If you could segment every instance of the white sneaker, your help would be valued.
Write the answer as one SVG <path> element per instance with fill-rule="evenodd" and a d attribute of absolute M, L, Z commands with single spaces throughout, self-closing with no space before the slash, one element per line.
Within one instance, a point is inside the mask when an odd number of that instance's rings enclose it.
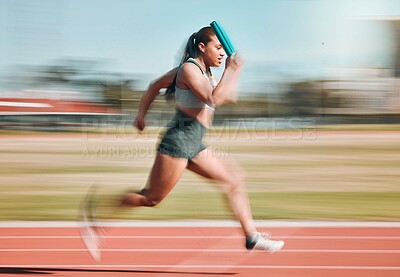
<path fill-rule="evenodd" d="M 100 261 L 101 257 L 100 247 L 101 245 L 101 229 L 97 226 L 96 217 L 96 203 L 97 199 L 96 192 L 96 187 L 92 186 L 89 191 L 85 199 L 82 204 L 80 217 L 81 223 L 80 230 L 82 239 L 89 252 L 95 261 Z"/>
<path fill-rule="evenodd" d="M 281 250 L 284 245 L 284 241 L 278 240 L 280 241 L 277 241 L 269 239 L 270 235 L 261 233 L 257 233 L 252 236 L 253 237 L 246 238 L 246 247 L 248 250 L 252 250 L 252 252 L 255 250 L 259 250 L 266 251 L 272 253 Z"/>
<path fill-rule="evenodd" d="M 82 226 L 81 232 L 81 236 L 83 241 L 84 242 L 86 247 L 93 258 L 94 260 L 99 261 L 101 260 L 100 245 L 100 238 L 99 236 L 94 229 L 88 222 L 87 218 L 86 217 L 82 219 L 84 224 L 87 226 Z"/>

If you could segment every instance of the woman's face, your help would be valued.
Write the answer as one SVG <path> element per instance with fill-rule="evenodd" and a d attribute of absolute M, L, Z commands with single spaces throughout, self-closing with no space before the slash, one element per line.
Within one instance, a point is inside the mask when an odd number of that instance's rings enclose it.
<path fill-rule="evenodd" d="M 211 40 L 211 41 L 206 44 L 204 48 L 204 60 L 207 65 L 211 67 L 218 67 L 222 64 L 225 53 L 222 47 L 222 46 L 216 36 L 214 35 Z"/>

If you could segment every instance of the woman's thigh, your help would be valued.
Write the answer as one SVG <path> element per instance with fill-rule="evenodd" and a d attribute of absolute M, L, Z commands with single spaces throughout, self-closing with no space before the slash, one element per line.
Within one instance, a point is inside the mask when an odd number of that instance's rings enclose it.
<path fill-rule="evenodd" d="M 231 159 L 223 157 L 217 156 L 214 153 L 211 148 L 206 148 L 201 152 L 193 159 L 189 161 L 187 168 L 192 171 L 204 177 L 219 183 L 234 185 L 238 185 L 243 183 L 244 174 L 241 168 L 238 163 Z"/>
<path fill-rule="evenodd" d="M 146 196 L 155 201 L 161 201 L 174 187 L 180 178 L 187 165 L 187 159 L 181 158 L 172 157 L 168 155 L 157 152 L 155 161 L 151 171 L 146 189 Z"/>

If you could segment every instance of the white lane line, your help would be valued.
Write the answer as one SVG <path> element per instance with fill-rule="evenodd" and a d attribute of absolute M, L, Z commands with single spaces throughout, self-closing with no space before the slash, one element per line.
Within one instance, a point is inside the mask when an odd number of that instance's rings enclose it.
<path fill-rule="evenodd" d="M 336 240 L 334 239 L 353 240 L 399 240 L 400 236 L 343 236 L 284 236 L 274 235 L 273 237 L 277 239 L 303 239 L 310 240 L 329 239 Z M 141 235 L 135 236 L 136 235 L 128 236 L 130 235 L 122 236 L 109 236 L 105 235 L 104 238 L 109 239 L 243 239 L 243 236 L 225 236 L 221 235 L 209 236 L 190 236 L 192 235 L 186 236 L 185 235 L 179 236 L 139 236 Z M 0 239 L 73 239 L 82 238 L 79 236 L 13 236 L 0 236 Z"/>
<path fill-rule="evenodd" d="M 150 220 L 146 221 L 136 220 L 130 221 L 98 222 L 101 226 L 120 227 L 187 227 L 191 228 L 196 227 L 208 228 L 221 227 L 240 227 L 239 222 L 228 220 L 177 220 L 173 221 L 165 220 Z M 255 223 L 257 227 L 316 227 L 339 228 L 369 227 L 390 228 L 400 228 L 400 222 L 377 222 L 337 221 L 285 221 L 263 220 L 257 220 Z M 72 221 L 60 221 L 56 222 L 48 221 L 4 221 L 0 223 L 0 227 L 29 228 L 60 228 L 58 227 L 75 228 L 81 223 Z"/>
<path fill-rule="evenodd" d="M 164 249 L 166 248 L 158 249 L 125 249 L 102 249 L 101 252 L 225 252 L 230 253 L 234 252 L 241 253 L 249 253 L 249 251 L 244 249 L 200 249 Z M 369 250 L 351 250 L 319 249 L 284 249 L 278 252 L 287 253 L 359 253 L 374 254 L 378 253 L 395 254 L 400 254 L 400 250 L 379 250 L 375 249 Z M 76 248 L 55 249 L 47 248 L 39 249 L 29 248 L 23 248 L 19 249 L 0 249 L 0 252 L 86 252 L 88 249 Z"/>
<path fill-rule="evenodd" d="M 340 265 L 336 266 L 291 266 L 269 265 L 209 265 L 205 264 L 199 265 L 175 265 L 171 264 L 159 265 L 131 265 L 133 264 L 126 265 L 122 264 L 116 265 L 103 265 L 67 264 L 58 264 L 44 265 L 31 264 L 33 265 L 25 264 L 4 264 L 6 265 L 0 265 L 0 267 L 25 268 L 36 269 L 51 268 L 94 268 L 92 269 L 101 268 L 117 268 L 121 269 L 128 268 L 167 268 L 171 269 L 178 268 L 206 268 L 247 269 L 312 269 L 319 270 L 323 269 L 336 270 L 379 270 L 398 271 L 400 270 L 400 266 L 344 266 Z"/>
<path fill-rule="evenodd" d="M 43 108 L 54 107 L 54 106 L 47 103 L 39 103 L 21 102 L 14 102 L 0 101 L 0 106 L 11 107 L 26 107 L 39 108 Z"/>

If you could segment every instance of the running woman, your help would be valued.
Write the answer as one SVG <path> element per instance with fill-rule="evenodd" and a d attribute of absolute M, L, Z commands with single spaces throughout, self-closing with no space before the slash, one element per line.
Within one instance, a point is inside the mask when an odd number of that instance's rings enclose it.
<path fill-rule="evenodd" d="M 237 96 L 234 89 L 243 65 L 241 57 L 235 52 L 226 60 L 225 69 L 219 82 L 216 86 L 211 73 L 210 67 L 218 67 L 222 64 L 225 53 L 212 28 L 207 25 L 189 37 L 180 66 L 172 70 L 150 83 L 147 91 L 142 97 L 138 113 L 134 121 L 134 126 L 141 132 L 145 127 L 145 117 L 152 103 L 162 88 L 166 88 L 169 96 L 174 95 L 176 106 L 176 114 L 169 128 L 163 136 L 157 150 L 154 164 L 151 170 L 146 188 L 137 193 L 127 193 L 122 196 L 119 203 L 120 207 L 138 207 L 142 206 L 153 207 L 160 203 L 176 185 L 184 170 L 187 169 L 211 180 L 218 184 L 226 195 L 231 208 L 241 225 L 245 236 L 245 245 L 248 250 L 261 250 L 269 252 L 279 251 L 283 246 L 285 242 L 272 240 L 266 235 L 258 232 L 254 224 L 242 172 L 239 166 L 231 160 L 214 156 L 212 150 L 202 142 L 203 136 L 212 123 L 215 108 L 229 102 L 236 102 Z M 236 167 L 234 172 L 232 168 L 232 163 Z"/>

